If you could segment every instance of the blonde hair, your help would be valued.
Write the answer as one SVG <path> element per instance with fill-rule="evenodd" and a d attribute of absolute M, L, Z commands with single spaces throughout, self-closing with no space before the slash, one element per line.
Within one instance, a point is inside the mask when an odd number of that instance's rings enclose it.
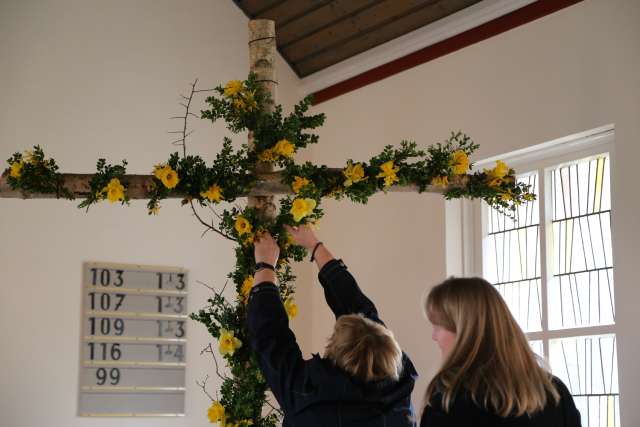
<path fill-rule="evenodd" d="M 382 325 L 371 320 L 360 314 L 350 314 L 339 317 L 335 324 L 334 331 L 327 344 L 324 356 L 329 359 L 337 366 L 351 375 L 363 381 L 375 381 L 387 378 L 398 380 L 402 369 L 402 351 L 392 332 Z"/>
<path fill-rule="evenodd" d="M 550 396 L 556 405 L 561 397 L 552 382 L 552 376 L 541 367 L 524 334 L 511 314 L 508 307 L 494 286 L 482 278 L 450 278 L 431 290 L 426 301 L 426 314 L 432 323 L 456 334 L 455 342 L 444 363 L 427 388 L 425 399 L 428 406 L 435 394 L 442 393 L 442 408 L 448 412 L 457 393 L 465 391 L 469 392 L 473 401 L 502 417 L 512 416 L 531 415 L 545 408 Z"/>

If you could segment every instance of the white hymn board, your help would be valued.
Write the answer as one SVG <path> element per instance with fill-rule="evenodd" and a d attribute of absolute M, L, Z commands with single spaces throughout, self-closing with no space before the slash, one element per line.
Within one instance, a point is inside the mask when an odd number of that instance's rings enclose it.
<path fill-rule="evenodd" d="M 183 416 L 184 411 L 187 322 L 187 271 L 179 268 L 91 262 L 83 264 L 83 299 L 80 362 L 79 407 L 79 416 L 100 417 Z"/>

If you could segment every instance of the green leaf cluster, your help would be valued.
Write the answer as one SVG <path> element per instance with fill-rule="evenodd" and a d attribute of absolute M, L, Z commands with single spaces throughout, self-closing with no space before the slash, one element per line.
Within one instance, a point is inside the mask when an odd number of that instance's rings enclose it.
<path fill-rule="evenodd" d="M 75 198 L 74 194 L 64 187 L 64 177 L 58 172 L 59 168 L 54 159 L 51 158 L 47 159 L 42 149 L 39 145 L 35 145 L 32 151 L 26 151 L 25 153 L 15 152 L 7 161 L 10 166 L 3 172 L 3 176 L 7 176 L 7 182 L 13 190 L 20 190 L 26 194 L 32 193 L 55 194 L 57 198 L 65 198 L 71 200 Z M 19 176 L 13 176 L 12 172 L 12 168 L 19 169 Z"/>
<path fill-rule="evenodd" d="M 90 190 L 86 198 L 77 206 L 80 208 L 84 208 L 88 211 L 91 205 L 104 200 L 104 192 L 107 186 L 112 179 L 118 179 L 125 189 L 124 196 L 121 202 L 123 204 L 129 204 L 129 197 L 126 191 L 128 187 L 128 182 L 124 179 L 126 172 L 127 161 L 123 160 L 121 165 L 115 165 L 107 164 L 105 159 L 102 158 L 97 161 L 96 167 L 97 171 L 91 178 L 89 182 Z"/>

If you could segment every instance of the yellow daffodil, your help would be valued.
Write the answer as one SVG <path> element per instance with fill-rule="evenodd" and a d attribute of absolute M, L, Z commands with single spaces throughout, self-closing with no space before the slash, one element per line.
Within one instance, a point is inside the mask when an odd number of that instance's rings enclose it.
<path fill-rule="evenodd" d="M 525 201 L 531 201 L 535 200 L 536 196 L 534 194 L 530 193 L 525 193 L 523 197 Z"/>
<path fill-rule="evenodd" d="M 252 99 L 246 101 L 246 106 L 245 108 L 247 112 L 251 112 L 256 109 L 257 109 L 257 101 L 256 101 Z"/>
<path fill-rule="evenodd" d="M 485 169 L 484 171 L 487 175 L 487 182 L 490 187 L 494 187 L 499 186 L 502 182 L 506 180 L 510 169 L 507 164 L 497 159 L 496 166 L 492 169 Z"/>
<path fill-rule="evenodd" d="M 349 160 L 347 164 L 347 167 L 343 170 L 343 174 L 346 178 L 344 185 L 346 187 L 350 187 L 351 185 L 361 181 L 365 179 L 365 172 L 363 167 L 361 163 L 354 164 Z"/>
<path fill-rule="evenodd" d="M 251 275 L 246 277 L 241 286 L 239 297 L 243 304 L 247 304 L 248 300 L 249 294 L 253 286 L 254 280 L 254 279 L 253 275 Z"/>
<path fill-rule="evenodd" d="M 469 167 L 469 161 L 468 157 L 465 152 L 461 150 L 456 150 L 458 151 L 453 152 L 451 162 L 450 160 L 450 165 L 454 174 L 459 175 L 465 174 Z"/>
<path fill-rule="evenodd" d="M 400 181 L 396 174 L 400 168 L 393 165 L 395 161 L 391 160 L 384 163 L 380 167 L 381 171 L 376 177 L 380 178 L 383 177 L 385 181 L 385 187 L 390 187 L 394 183 Z"/>
<path fill-rule="evenodd" d="M 202 197 L 207 199 L 212 202 L 218 202 L 222 200 L 223 199 L 222 192 L 222 188 L 216 184 L 214 184 L 205 192 L 201 192 L 200 194 Z"/>
<path fill-rule="evenodd" d="M 306 178 L 298 176 L 295 176 L 294 181 L 292 185 L 292 188 L 295 194 L 299 193 L 301 189 L 310 184 L 310 181 Z"/>
<path fill-rule="evenodd" d="M 124 199 L 125 188 L 120 182 L 118 178 L 112 178 L 106 187 L 102 188 L 102 192 L 107 194 L 107 198 L 110 203 L 114 203 L 120 201 Z"/>
<path fill-rule="evenodd" d="M 290 212 L 296 222 L 300 222 L 301 219 L 311 214 L 316 206 L 316 200 L 309 198 L 300 199 L 302 198 L 296 198 L 293 202 Z"/>
<path fill-rule="evenodd" d="M 294 156 L 296 146 L 284 138 L 276 143 L 273 149 L 276 153 L 284 157 L 290 158 Z"/>
<path fill-rule="evenodd" d="M 509 201 L 513 199 L 512 195 L 508 192 L 507 192 L 500 194 L 501 200 L 506 202 Z"/>
<path fill-rule="evenodd" d="M 495 187 L 500 186 L 503 181 L 501 178 L 497 177 L 488 176 L 488 180 L 487 183 L 489 187 Z"/>
<path fill-rule="evenodd" d="M 291 297 L 290 297 L 285 300 L 284 305 L 287 314 L 290 320 L 296 317 L 298 313 L 298 308 L 293 298 Z"/>
<path fill-rule="evenodd" d="M 219 350 L 222 355 L 233 355 L 235 350 L 242 347 L 242 343 L 239 339 L 235 337 L 233 331 L 229 331 L 225 329 L 220 329 Z"/>
<path fill-rule="evenodd" d="M 11 165 L 11 169 L 10 176 L 17 179 L 21 176 L 24 163 L 23 161 L 19 161 L 12 164 Z"/>
<path fill-rule="evenodd" d="M 221 426 L 225 424 L 225 409 L 223 405 L 218 401 L 214 401 L 208 410 L 208 420 L 212 423 L 220 422 Z"/>
<path fill-rule="evenodd" d="M 273 162 L 277 160 L 277 154 L 272 150 L 274 149 L 266 149 L 259 154 L 259 160 L 263 162 Z"/>
<path fill-rule="evenodd" d="M 179 178 L 177 172 L 172 169 L 169 165 L 158 164 L 154 166 L 153 174 L 157 179 L 161 181 L 166 188 L 171 189 L 175 188 L 179 182 Z"/>
<path fill-rule="evenodd" d="M 247 247 L 251 246 L 254 242 L 255 238 L 254 234 L 251 234 L 251 233 L 247 235 L 243 242 L 243 246 L 246 247 Z"/>
<path fill-rule="evenodd" d="M 170 167 L 171 166 L 166 166 L 165 171 L 161 179 L 162 183 L 164 184 L 166 188 L 171 189 L 175 188 L 179 182 L 179 178 L 177 172 Z"/>
<path fill-rule="evenodd" d="M 448 177 L 446 176 L 437 176 L 431 179 L 431 185 L 440 187 L 444 188 L 444 187 L 448 186 Z"/>
<path fill-rule="evenodd" d="M 245 99 L 245 111 L 250 112 L 256 109 L 257 109 L 257 102 L 254 97 L 255 93 L 255 91 L 248 91 L 244 94 L 246 94 Z"/>
<path fill-rule="evenodd" d="M 494 175 L 503 178 L 508 175 L 510 169 L 508 165 L 502 161 L 498 160 L 494 169 L 493 170 Z"/>
<path fill-rule="evenodd" d="M 250 233 L 252 229 L 252 227 L 248 220 L 242 216 L 238 216 L 236 219 L 235 224 L 235 229 L 238 233 L 241 236 L 246 233 Z"/>
<path fill-rule="evenodd" d="M 246 105 L 243 99 L 238 98 L 233 100 L 233 105 L 235 109 L 241 111 L 246 110 Z"/>
<path fill-rule="evenodd" d="M 224 95 L 228 97 L 233 97 L 239 94 L 243 89 L 243 85 L 242 81 L 238 80 L 232 80 L 228 82 L 227 83 L 224 88 Z"/>
<path fill-rule="evenodd" d="M 154 166 L 153 174 L 158 180 L 162 180 L 165 174 L 168 170 L 168 166 L 160 164 Z"/>

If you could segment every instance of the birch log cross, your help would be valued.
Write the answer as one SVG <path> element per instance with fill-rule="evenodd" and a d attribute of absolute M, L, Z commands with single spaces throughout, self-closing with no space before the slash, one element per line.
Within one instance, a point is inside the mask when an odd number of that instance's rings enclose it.
<path fill-rule="evenodd" d="M 183 155 L 173 154 L 166 163 L 155 166 L 152 175 L 126 175 L 126 164 L 111 166 L 100 159 L 97 174 L 59 174 L 54 160 L 44 158 L 43 150 L 36 146 L 32 152 L 14 154 L 0 179 L 0 198 L 85 198 L 82 208 L 103 200 L 127 202 L 131 199 L 148 199 L 149 213 L 157 213 L 163 198 L 179 198 L 191 205 L 194 213 L 204 226 L 237 243 L 235 269 L 227 276 L 235 284 L 235 299 L 229 300 L 213 286 L 208 306 L 189 316 L 206 326 L 211 335 L 218 340 L 218 348 L 208 345 L 202 353 L 212 356 L 216 372 L 222 384 L 218 392 L 211 394 L 205 381 L 197 383 L 212 400 L 208 413 L 209 420 L 225 426 L 242 426 L 271 427 L 277 424 L 282 414 L 266 399 L 267 386 L 257 364 L 256 358 L 247 345 L 245 320 L 247 297 L 253 281 L 253 239 L 262 232 L 269 231 L 276 237 L 281 248 L 278 264 L 278 284 L 284 305 L 291 318 L 298 312 L 294 300 L 293 274 L 288 262 L 302 260 L 306 254 L 304 249 L 291 244 L 283 228 L 284 224 L 296 225 L 316 222 L 323 215 L 319 205 L 324 197 L 347 198 L 364 204 L 376 192 L 436 192 L 447 198 L 481 198 L 492 206 L 507 212 L 534 198 L 525 184 L 517 182 L 514 171 L 498 160 L 494 169 L 472 173 L 468 157 L 478 146 L 462 133 L 453 133 L 449 139 L 421 150 L 412 142 L 402 142 L 400 149 L 389 146 L 365 163 L 348 160 L 345 167 L 331 168 L 306 163 L 299 166 L 293 159 L 296 150 L 317 141 L 319 137 L 304 132 L 318 127 L 324 122 L 324 115 L 305 116 L 311 104 L 310 98 L 300 102 L 289 116 L 284 117 L 280 106 L 275 104 L 277 82 L 274 66 L 276 51 L 275 24 L 268 20 L 249 21 L 250 76 L 246 81 L 235 80 L 215 89 L 219 96 L 208 97 L 206 101 L 213 108 L 202 112 L 202 118 L 213 120 L 224 119 L 232 132 L 249 131 L 249 142 L 234 152 L 229 139 L 210 167 L 199 156 L 187 156 L 185 146 L 187 117 L 196 115 L 189 110 L 196 90 L 194 82 L 190 97 L 185 97 L 185 126 L 182 134 Z M 193 203 L 211 207 L 223 201 L 231 202 L 239 197 L 249 197 L 246 208 L 232 207 L 217 215 L 221 223 L 216 227 L 201 219 Z M 219 368 L 218 354 L 222 355 L 228 369 L 222 373 Z M 285 196 L 276 202 L 276 195 Z"/>

